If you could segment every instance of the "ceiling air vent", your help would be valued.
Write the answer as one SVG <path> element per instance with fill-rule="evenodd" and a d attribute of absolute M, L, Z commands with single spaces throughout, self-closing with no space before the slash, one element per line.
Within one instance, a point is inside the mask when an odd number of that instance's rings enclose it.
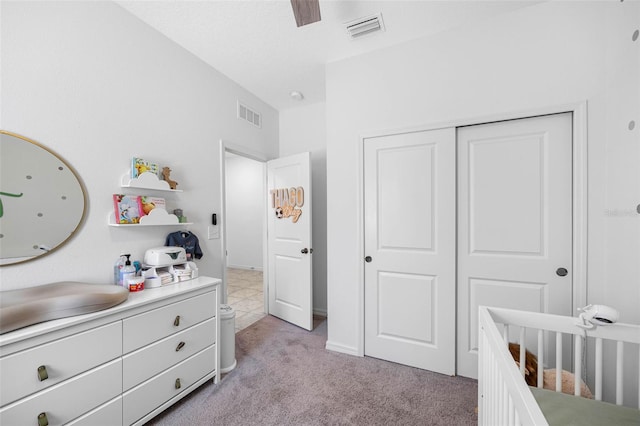
<path fill-rule="evenodd" d="M 251 108 L 239 102 L 238 103 L 238 118 L 246 121 L 259 128 L 261 128 L 262 122 L 261 118 L 261 114 L 257 112 Z"/>
<path fill-rule="evenodd" d="M 350 38 L 355 39 L 365 35 L 373 33 L 379 31 L 384 31 L 385 28 L 381 13 L 376 14 L 362 18 L 346 23 L 345 25 Z"/>

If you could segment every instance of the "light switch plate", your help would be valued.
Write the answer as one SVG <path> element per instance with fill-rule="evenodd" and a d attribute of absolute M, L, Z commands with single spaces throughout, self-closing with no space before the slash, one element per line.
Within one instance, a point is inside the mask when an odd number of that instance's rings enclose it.
<path fill-rule="evenodd" d="M 209 225 L 208 228 L 208 238 L 209 240 L 214 239 L 218 239 L 219 237 L 219 229 L 217 225 Z"/>

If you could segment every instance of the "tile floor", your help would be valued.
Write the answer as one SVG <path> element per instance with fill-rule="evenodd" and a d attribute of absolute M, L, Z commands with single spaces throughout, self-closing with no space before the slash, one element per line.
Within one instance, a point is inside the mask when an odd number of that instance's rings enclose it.
<path fill-rule="evenodd" d="M 228 268 L 227 271 L 228 296 L 227 303 L 233 307 L 236 313 L 235 324 L 235 329 L 236 333 L 252 324 L 265 316 L 264 310 L 263 289 L 263 276 L 262 271 Z"/>

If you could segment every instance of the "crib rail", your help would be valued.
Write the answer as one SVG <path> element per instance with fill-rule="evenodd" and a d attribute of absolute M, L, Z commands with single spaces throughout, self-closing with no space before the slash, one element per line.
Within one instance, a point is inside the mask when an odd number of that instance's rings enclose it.
<path fill-rule="evenodd" d="M 582 347 L 585 330 L 575 325 L 578 318 L 481 306 L 479 310 L 479 373 L 478 382 L 479 404 L 479 424 L 488 426 L 496 424 L 521 425 L 548 425 L 535 400 L 524 380 L 526 338 L 527 332 L 535 332 L 537 337 L 537 348 L 531 348 L 533 352 L 538 354 L 538 363 L 541 369 L 545 363 L 544 354 L 545 333 L 555 333 L 556 391 L 561 391 L 563 334 L 573 335 L 574 351 L 574 365 L 573 372 L 575 376 L 574 391 L 576 395 L 580 395 L 582 379 Z M 616 341 L 616 395 L 615 402 L 620 406 L 623 402 L 623 380 L 636 380 L 636 385 L 640 388 L 640 371 L 635 379 L 624 375 L 624 352 L 625 344 L 633 344 L 640 345 L 640 327 L 626 324 L 615 324 L 604 327 L 598 327 L 586 332 L 589 338 L 595 338 L 595 400 L 602 400 L 603 374 L 603 339 Z M 519 370 L 507 348 L 509 329 L 515 326 L 519 328 L 520 360 Z M 539 370 L 537 387 L 542 387 L 543 373 Z M 640 390 L 639 388 L 638 406 L 640 409 Z"/>
<path fill-rule="evenodd" d="M 489 312 L 490 308 L 479 306 L 479 319 L 480 331 L 479 340 L 478 411 L 478 424 L 482 426 L 503 425 L 547 426 L 548 424 L 522 377 L 508 350 L 495 322 Z"/>

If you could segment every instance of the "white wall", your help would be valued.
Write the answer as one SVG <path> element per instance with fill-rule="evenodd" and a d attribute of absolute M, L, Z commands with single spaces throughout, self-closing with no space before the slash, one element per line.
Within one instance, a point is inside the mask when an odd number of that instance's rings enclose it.
<path fill-rule="evenodd" d="M 327 230 L 326 226 L 327 208 L 327 198 L 326 181 L 327 177 L 326 160 L 326 116 L 324 103 L 318 103 L 280 111 L 280 157 L 305 152 L 311 152 L 312 186 L 312 214 L 313 280 L 313 302 L 314 312 L 327 315 L 327 247 L 326 242 Z"/>
<path fill-rule="evenodd" d="M 263 270 L 263 226 L 266 200 L 264 190 L 265 164 L 260 162 L 240 156 L 227 153 L 225 169 L 226 175 L 226 208 L 227 266 L 246 269 Z"/>
<path fill-rule="evenodd" d="M 109 283 L 112 279 L 112 266 L 120 252 L 131 252 L 139 260 L 147 248 L 162 245 L 166 234 L 176 229 L 168 227 L 116 228 L 107 226 L 107 215 L 113 209 L 111 195 L 120 192 L 119 178 L 128 168 L 131 157 L 136 155 L 170 165 L 183 193 L 166 195 L 168 203 L 180 206 L 193 224 L 190 228 L 199 238 L 205 256 L 198 262 L 202 275 L 221 276 L 223 267 L 220 240 L 206 240 L 206 230 L 212 213 L 221 211 L 218 141 L 222 139 L 268 158 L 277 156 L 278 130 L 278 112 L 112 2 L 90 1 L 6 2 L 1 2 L 2 72 L 1 128 L 27 136 L 56 151 L 78 171 L 88 191 L 89 206 L 87 219 L 77 235 L 62 248 L 45 257 L 25 264 L 2 267 L 1 291 L 63 280 Z M 258 109 L 264 115 L 262 130 L 236 119 L 236 103 L 238 99 Z"/>
<path fill-rule="evenodd" d="M 486 22 L 327 65 L 327 177 L 328 209 L 328 348 L 362 355 L 362 273 L 360 188 L 362 171 L 359 167 L 359 136 L 365 133 L 467 119 L 588 101 L 588 302 L 611 304 L 619 309 L 624 322 L 640 323 L 640 261 L 640 215 L 635 211 L 640 199 L 640 139 L 640 41 L 632 41 L 632 33 L 639 28 L 640 3 L 636 2 L 547 2 L 500 16 Z M 628 129 L 630 120 L 635 120 L 635 129 Z"/>

